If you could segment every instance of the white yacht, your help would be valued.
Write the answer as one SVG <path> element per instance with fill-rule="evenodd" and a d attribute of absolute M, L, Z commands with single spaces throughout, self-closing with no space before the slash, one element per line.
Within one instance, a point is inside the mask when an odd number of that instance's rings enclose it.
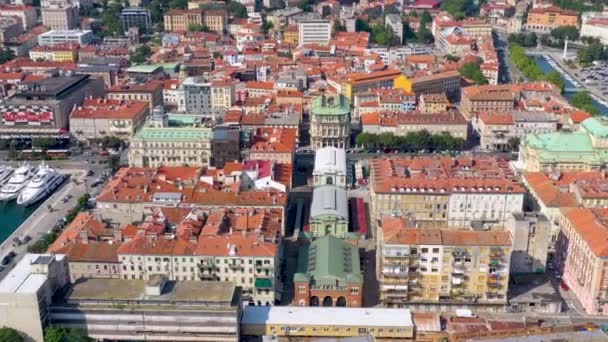
<path fill-rule="evenodd" d="M 14 169 L 12 167 L 8 166 L 0 165 L 0 184 L 3 184 L 7 182 L 10 177 L 13 173 Z"/>
<path fill-rule="evenodd" d="M 63 175 L 59 173 L 54 169 L 42 163 L 35 174 L 34 178 L 31 179 L 27 185 L 20 193 L 17 198 L 17 204 L 22 205 L 30 205 L 35 203 L 49 195 L 61 184 L 64 179 Z"/>
<path fill-rule="evenodd" d="M 21 190 L 26 186 L 33 175 L 32 167 L 28 164 L 24 164 L 15 170 L 13 174 L 0 190 L 0 201 L 9 201 L 17 198 Z"/>

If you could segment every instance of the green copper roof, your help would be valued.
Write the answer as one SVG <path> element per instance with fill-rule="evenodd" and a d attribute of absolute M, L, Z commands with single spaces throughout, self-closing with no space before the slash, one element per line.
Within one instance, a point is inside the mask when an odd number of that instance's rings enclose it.
<path fill-rule="evenodd" d="M 337 281 L 339 286 L 345 286 L 349 283 L 362 283 L 361 271 L 359 261 L 359 253 L 358 248 L 349 244 L 338 238 L 328 235 L 313 241 L 310 246 L 302 246 L 299 251 L 298 266 L 297 272 L 294 276 L 294 281 L 304 281 L 310 279 L 314 286 L 324 285 L 335 286 Z"/>
<path fill-rule="evenodd" d="M 328 96 L 324 95 L 315 97 L 312 101 L 311 106 L 311 112 L 315 115 L 348 115 L 350 111 L 350 104 L 347 98 L 342 95 L 341 94 Z"/>
<path fill-rule="evenodd" d="M 608 138 L 608 122 L 603 118 L 598 118 L 595 117 L 584 120 L 580 125 L 593 136 L 599 138 Z"/>
<path fill-rule="evenodd" d="M 192 141 L 197 142 L 201 140 L 211 140 L 213 135 L 211 128 L 195 127 L 161 127 L 157 128 L 153 127 L 142 127 L 137 133 L 135 137 L 137 139 L 141 139 L 151 141 Z"/>
<path fill-rule="evenodd" d="M 525 141 L 526 144 L 532 147 L 554 152 L 593 152 L 593 147 L 589 135 L 585 132 L 561 133 L 533 134 L 526 136 Z"/>
<path fill-rule="evenodd" d="M 162 67 L 161 65 L 155 64 L 142 64 L 138 65 L 135 65 L 130 67 L 125 71 L 130 72 L 147 73 L 151 73 L 155 71 L 160 67 Z"/>

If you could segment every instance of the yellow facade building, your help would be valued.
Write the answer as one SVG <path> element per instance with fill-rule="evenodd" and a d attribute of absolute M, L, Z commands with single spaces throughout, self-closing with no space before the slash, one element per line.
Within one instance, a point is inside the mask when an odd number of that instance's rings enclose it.
<path fill-rule="evenodd" d="M 241 336 L 260 336 L 264 335 L 282 337 L 320 338 L 324 337 L 333 338 L 364 336 L 372 336 L 377 339 L 388 339 L 411 340 L 414 336 L 414 326 L 411 312 L 406 309 L 330 307 L 246 306 L 243 310 L 243 315 L 241 321 Z"/>

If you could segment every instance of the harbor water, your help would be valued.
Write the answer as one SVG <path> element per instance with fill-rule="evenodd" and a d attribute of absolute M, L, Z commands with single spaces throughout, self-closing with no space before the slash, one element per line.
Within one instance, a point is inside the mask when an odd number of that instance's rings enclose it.
<path fill-rule="evenodd" d="M 545 56 L 539 55 L 532 56 L 536 64 L 538 65 L 542 72 L 546 73 L 554 71 L 558 71 L 563 76 L 563 71 L 557 70 L 549 64 Z M 599 103 L 592 95 L 592 100 L 593 104 L 600 112 L 603 116 L 608 116 L 608 107 Z M 565 77 L 561 77 L 565 80 L 565 88 L 576 88 L 578 87 Z M 565 91 L 564 96 L 569 99 L 577 92 Z"/>
<path fill-rule="evenodd" d="M 43 201 L 27 207 L 18 205 L 13 199 L 12 201 L 0 203 L 0 244 L 15 231 L 37 208 Z"/>

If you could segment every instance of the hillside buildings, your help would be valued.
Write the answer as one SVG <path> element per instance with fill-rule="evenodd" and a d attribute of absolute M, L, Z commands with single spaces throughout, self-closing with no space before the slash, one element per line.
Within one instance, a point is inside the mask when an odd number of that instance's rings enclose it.
<path fill-rule="evenodd" d="M 331 21 L 322 19 L 307 19 L 298 21 L 299 41 L 300 46 L 304 45 L 313 44 L 327 45 L 331 38 L 331 31 L 332 25 Z"/>
<path fill-rule="evenodd" d="M 570 26 L 579 27 L 578 14 L 576 11 L 567 10 L 554 6 L 542 7 L 534 8 L 528 11 L 527 22 L 525 26 L 527 30 L 540 33 L 547 33 L 556 28 L 563 26 Z"/>

